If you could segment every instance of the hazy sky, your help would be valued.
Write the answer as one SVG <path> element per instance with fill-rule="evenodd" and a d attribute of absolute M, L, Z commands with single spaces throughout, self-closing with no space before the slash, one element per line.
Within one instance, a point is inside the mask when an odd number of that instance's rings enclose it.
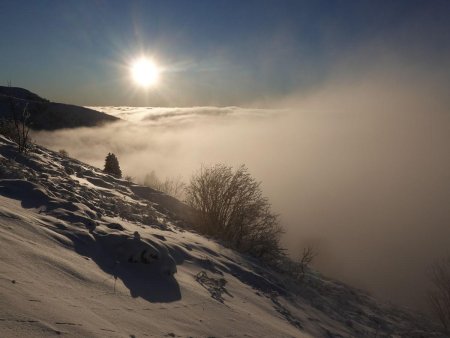
<path fill-rule="evenodd" d="M 51 100 L 86 105 L 143 105 L 166 106 L 217 105 L 242 105 L 270 103 L 272 99 L 314 89 L 324 83 L 343 63 L 350 62 L 353 68 L 365 67 L 364 57 L 372 48 L 388 50 L 389 56 L 425 68 L 435 70 L 446 65 L 450 55 L 450 0 L 327 1 L 263 1 L 202 0 L 188 1 L 96 1 L 90 0 L 42 1 L 0 0 L 0 81 L 5 85 L 10 80 L 13 86 L 25 87 Z M 160 85 L 150 91 L 137 88 L 129 81 L 128 66 L 130 60 L 143 53 L 153 56 L 165 69 Z"/>

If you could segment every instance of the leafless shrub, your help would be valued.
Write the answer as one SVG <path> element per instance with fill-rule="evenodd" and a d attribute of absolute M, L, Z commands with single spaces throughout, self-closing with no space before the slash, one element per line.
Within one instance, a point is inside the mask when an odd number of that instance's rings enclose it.
<path fill-rule="evenodd" d="M 130 176 L 131 175 L 127 175 L 124 177 L 124 181 L 125 180 L 130 183 L 132 183 L 134 181 L 134 177 Z"/>
<path fill-rule="evenodd" d="M 181 199 L 184 197 L 185 183 L 183 182 L 181 177 L 169 178 L 168 177 L 164 180 L 162 180 L 158 177 L 154 171 L 153 171 L 145 176 L 143 184 L 154 189 L 165 193 L 176 198 Z"/>
<path fill-rule="evenodd" d="M 278 223 L 277 215 L 273 214 L 270 209 L 270 204 L 266 198 L 262 196 L 260 184 L 253 179 L 245 166 L 241 166 L 235 172 L 231 167 L 221 164 L 207 168 L 203 168 L 193 176 L 186 190 L 186 202 L 197 211 L 195 216 L 194 223 L 200 232 L 224 240 L 238 250 L 250 253 L 257 257 L 263 258 L 267 260 L 276 260 L 283 252 L 279 245 L 279 240 L 282 230 Z"/>
<path fill-rule="evenodd" d="M 31 143 L 29 135 L 30 127 L 29 128 L 30 120 L 30 115 L 27 103 L 20 114 L 15 110 L 17 110 L 13 102 L 11 100 L 11 109 L 12 115 L 10 119 L 2 119 L 0 122 L 0 133 L 12 140 L 17 145 L 19 153 L 24 153 L 28 150 Z"/>
<path fill-rule="evenodd" d="M 431 281 L 433 285 L 433 289 L 429 293 L 429 299 L 432 311 L 439 321 L 440 322 L 445 333 L 450 334 L 450 257 L 434 264 L 432 268 Z"/>
<path fill-rule="evenodd" d="M 300 272 L 300 276 L 304 275 L 306 270 L 312 262 L 317 255 L 318 254 L 316 249 L 315 248 L 311 246 L 306 246 L 303 250 L 299 258 L 298 264 L 299 266 Z"/>

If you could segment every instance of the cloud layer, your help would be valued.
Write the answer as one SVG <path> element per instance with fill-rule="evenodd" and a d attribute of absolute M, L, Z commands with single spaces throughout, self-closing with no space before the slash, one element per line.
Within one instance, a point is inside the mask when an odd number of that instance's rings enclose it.
<path fill-rule="evenodd" d="M 236 166 L 244 162 L 255 177 L 263 182 L 262 188 L 281 217 L 286 230 L 285 244 L 294 256 L 304 243 L 317 243 L 320 253 L 316 266 L 323 272 L 368 289 L 387 299 L 420 308 L 424 307 L 428 267 L 436 259 L 449 254 L 450 216 L 447 203 L 450 199 L 450 119 L 449 102 L 445 94 L 446 82 L 435 73 L 423 73 L 416 69 L 412 71 L 399 65 L 392 65 L 354 76 L 341 72 L 315 91 L 299 92 L 271 104 L 278 109 L 261 109 L 230 107 L 153 108 L 147 107 L 97 107 L 102 111 L 121 117 L 124 121 L 102 127 L 37 133 L 33 135 L 37 142 L 56 150 L 64 148 L 71 156 L 102 168 L 107 152 L 113 152 L 118 156 L 123 172 L 139 180 L 154 169 L 160 177 L 182 175 L 186 180 L 200 165 L 221 162 Z"/>

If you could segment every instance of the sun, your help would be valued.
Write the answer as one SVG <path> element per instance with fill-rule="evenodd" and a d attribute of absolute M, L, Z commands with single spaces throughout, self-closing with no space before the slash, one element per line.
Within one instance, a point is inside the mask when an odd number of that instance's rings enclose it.
<path fill-rule="evenodd" d="M 133 62 L 130 68 L 131 76 L 134 82 L 138 85 L 143 87 L 147 87 L 154 86 L 158 83 L 160 75 L 160 69 L 155 63 L 155 62 L 145 57 L 141 57 Z"/>

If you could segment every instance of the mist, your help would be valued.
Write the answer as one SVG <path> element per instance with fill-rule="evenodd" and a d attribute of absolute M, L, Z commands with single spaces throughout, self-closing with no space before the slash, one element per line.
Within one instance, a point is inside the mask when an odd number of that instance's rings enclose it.
<path fill-rule="evenodd" d="M 124 175 L 133 176 L 137 182 L 153 170 L 161 178 L 181 175 L 187 183 L 191 174 L 202 166 L 220 162 L 235 166 L 246 164 L 253 176 L 262 183 L 262 188 L 287 231 L 282 242 L 294 258 L 305 244 L 317 245 L 319 255 L 314 265 L 322 273 L 369 290 L 376 295 L 399 304 L 425 310 L 429 267 L 436 259 L 449 255 L 450 215 L 448 204 L 450 197 L 450 106 L 445 91 L 448 87 L 447 78 L 436 72 L 422 71 L 418 68 L 393 63 L 348 74 L 343 66 L 320 85 L 308 90 L 297 90 L 282 98 L 252 103 L 251 108 L 232 107 L 151 108 L 147 107 L 100 107 L 96 109 L 121 117 L 123 121 L 101 127 L 33 133 L 36 142 L 55 150 L 64 149 L 73 157 L 102 169 L 108 151 L 117 154 Z"/>

